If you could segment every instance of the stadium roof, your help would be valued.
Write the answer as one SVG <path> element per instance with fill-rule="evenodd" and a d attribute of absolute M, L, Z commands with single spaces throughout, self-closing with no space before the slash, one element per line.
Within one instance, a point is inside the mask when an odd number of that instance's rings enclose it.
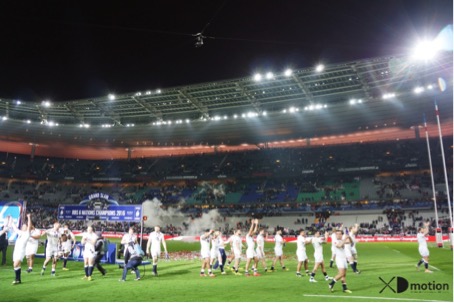
<path fill-rule="evenodd" d="M 434 62 L 416 62 L 407 56 L 400 55 L 360 60 L 324 66 L 321 72 L 314 67 L 289 71 L 268 71 L 242 78 L 191 85 L 104 96 L 78 100 L 61 101 L 47 100 L 32 101 L 0 99 L 0 140 L 42 143 L 78 141 L 80 145 L 136 146 L 138 141 L 151 142 L 171 142 L 175 144 L 190 144 L 204 142 L 211 144 L 232 144 L 264 142 L 278 138 L 293 138 L 334 133 L 338 131 L 350 131 L 368 123 L 396 121 L 396 109 L 389 104 L 399 103 L 404 111 L 399 122 L 408 126 L 421 120 L 422 112 L 430 111 L 434 103 L 427 102 L 427 97 L 452 100 L 452 52 L 442 53 Z M 452 102 L 448 102 L 448 107 L 445 112 L 452 119 Z M 406 114 L 412 115 L 410 121 L 403 121 Z"/>

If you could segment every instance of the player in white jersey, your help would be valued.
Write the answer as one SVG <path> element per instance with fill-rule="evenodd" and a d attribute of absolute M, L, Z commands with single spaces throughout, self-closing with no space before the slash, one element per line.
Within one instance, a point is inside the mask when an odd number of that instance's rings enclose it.
<path fill-rule="evenodd" d="M 254 238 L 253 238 L 258 228 L 258 219 L 253 219 L 255 220 L 251 220 L 251 226 L 246 236 L 246 242 L 247 246 L 246 255 L 247 259 L 245 267 L 245 275 L 249 277 L 249 268 L 251 261 L 254 261 L 253 270 L 254 271 L 253 275 L 256 276 L 260 276 L 260 275 L 257 271 L 258 263 L 258 259 L 256 254 Z"/>
<path fill-rule="evenodd" d="M 288 270 L 285 265 L 282 258 L 283 254 L 283 246 L 285 245 L 285 241 L 282 236 L 282 230 L 277 230 L 275 236 L 275 248 L 274 246 L 275 257 L 273 261 L 273 263 L 271 267 L 271 271 L 274 271 L 274 269 L 276 263 L 278 259 L 282 268 L 282 269 L 288 271 Z"/>
<path fill-rule="evenodd" d="M 61 254 L 63 261 L 63 270 L 68 270 L 67 265 L 67 260 L 70 254 L 76 243 L 76 239 L 73 233 L 69 230 L 69 226 L 65 223 L 61 232 L 62 236 L 61 237 Z"/>
<path fill-rule="evenodd" d="M 130 254 L 128 249 L 129 243 L 136 243 L 137 241 L 137 236 L 134 232 L 134 228 L 132 227 L 130 227 L 127 234 L 126 232 L 122 238 L 121 243 L 122 244 L 124 248 L 123 252 L 124 256 L 124 264 L 128 264 L 127 263 L 129 260 Z"/>
<path fill-rule="evenodd" d="M 356 239 L 354 233 L 357 229 L 357 224 L 353 227 L 352 227 L 348 230 L 346 229 L 345 233 L 343 236 L 343 240 L 345 240 L 345 245 L 344 247 L 347 260 L 351 267 L 354 273 L 359 274 L 360 274 L 360 272 L 357 268 L 356 255 L 355 243 Z"/>
<path fill-rule="evenodd" d="M 267 272 L 268 271 L 266 262 L 266 258 L 264 250 L 265 242 L 265 238 L 268 236 L 264 228 L 260 229 L 259 233 L 256 239 L 257 246 L 256 247 L 256 255 L 258 260 L 261 261 L 263 268 L 264 266 L 264 271 Z"/>
<path fill-rule="evenodd" d="M 429 222 L 424 222 L 424 227 L 420 227 L 417 234 L 418 248 L 419 253 L 421 256 L 421 258 L 416 266 L 416 267 L 418 271 L 420 266 L 423 262 L 424 263 L 425 271 L 425 273 L 431 273 L 433 272 L 428 269 L 429 267 L 429 252 L 426 240 L 426 235 L 428 234 L 429 230 Z"/>
<path fill-rule="evenodd" d="M 214 234 L 214 243 L 212 240 L 211 257 L 212 257 L 211 264 L 213 269 L 217 269 L 217 266 L 219 266 L 221 271 L 222 276 L 223 275 L 227 274 L 224 270 L 224 266 L 226 261 L 225 244 L 222 233 L 219 231 L 215 231 Z M 213 247 L 215 248 L 215 252 L 213 252 Z M 212 263 L 215 262 L 214 264 Z"/>
<path fill-rule="evenodd" d="M 86 279 L 89 281 L 93 280 L 92 279 L 92 275 L 94 266 L 94 260 L 96 256 L 95 249 L 95 245 L 98 237 L 97 236 L 94 232 L 92 227 L 88 226 L 86 232 L 82 234 L 81 244 L 84 246 L 83 254 L 84 260 L 84 264 L 85 276 L 81 279 Z"/>
<path fill-rule="evenodd" d="M 326 280 L 332 279 L 332 278 L 328 276 L 325 267 L 323 255 L 323 249 L 322 244 L 326 243 L 326 240 L 329 236 L 328 232 L 325 232 L 325 236 L 323 237 L 320 236 L 320 232 L 316 231 L 313 238 L 312 237 L 311 242 L 314 248 L 314 254 L 315 264 L 313 269 L 310 275 L 310 282 L 317 282 L 315 279 L 315 275 L 318 268 L 321 267 L 322 272 Z"/>
<path fill-rule="evenodd" d="M 31 228 L 30 232 L 30 236 L 26 246 L 26 257 L 28 266 L 27 273 L 28 273 L 32 272 L 34 263 L 34 259 L 38 249 L 39 244 L 39 240 L 41 236 L 41 231 L 37 229 L 32 225 Z"/>
<path fill-rule="evenodd" d="M 310 239 L 306 239 L 306 234 L 304 230 L 301 230 L 299 235 L 297 238 L 297 248 L 296 253 L 298 262 L 297 267 L 296 276 L 298 277 L 302 277 L 301 272 L 301 268 L 303 264 L 305 269 L 306 275 L 309 275 L 308 264 L 308 259 L 306 251 L 306 245 L 310 243 Z"/>
<path fill-rule="evenodd" d="M 210 277 L 215 277 L 210 267 L 210 246 L 211 236 L 215 230 L 211 230 L 207 229 L 204 234 L 200 236 L 201 252 L 202 265 L 201 266 L 200 276 L 204 277 L 208 276 L 205 273 L 205 269 L 208 268 Z"/>
<path fill-rule="evenodd" d="M 158 260 L 161 254 L 161 243 L 164 249 L 166 258 L 168 258 L 168 253 L 165 240 L 164 235 L 161 231 L 160 226 L 155 226 L 154 228 L 154 232 L 150 233 L 148 239 L 147 243 L 146 250 L 147 255 L 152 257 L 153 261 L 153 272 L 152 270 L 153 275 L 157 276 L 158 275 L 157 270 L 157 266 Z"/>
<path fill-rule="evenodd" d="M 13 229 L 18 235 L 15 245 L 13 253 L 13 266 L 15 273 L 15 280 L 11 283 L 14 285 L 21 284 L 21 265 L 22 261 L 25 256 L 26 248 L 27 243 L 30 236 L 31 225 L 32 225 L 31 219 L 31 215 L 27 213 L 27 224 L 23 224 L 21 229 L 19 230 L 16 225 L 12 223 L 11 225 Z"/>
<path fill-rule="evenodd" d="M 59 245 L 61 233 L 60 232 L 60 223 L 55 222 L 52 228 L 45 231 L 44 232 L 47 236 L 46 254 L 46 258 L 43 264 L 42 270 L 41 271 L 41 275 L 44 275 L 45 270 L 48 263 L 52 258 L 52 265 L 51 276 L 55 276 L 55 272 L 56 266 L 58 259 Z"/>
<path fill-rule="evenodd" d="M 346 275 L 348 267 L 347 262 L 347 258 L 345 252 L 345 241 L 341 239 L 343 238 L 343 234 L 342 230 L 336 230 L 336 239 L 334 243 L 335 247 L 335 252 L 336 260 L 335 258 L 336 265 L 338 269 L 338 273 L 329 284 L 329 288 L 332 293 L 335 283 L 340 279 L 342 282 L 343 292 L 348 293 L 352 292 L 347 288 L 346 279 Z"/>
<path fill-rule="evenodd" d="M 336 249 L 335 248 L 336 236 L 336 228 L 333 228 L 331 236 L 331 249 L 332 255 L 330 261 L 330 268 L 334 267 L 333 266 L 334 261 L 336 257 L 335 253 Z M 342 230 L 343 226 L 343 223 L 339 228 L 339 230 Z"/>
<path fill-rule="evenodd" d="M 234 261 L 235 257 L 233 249 L 233 245 L 232 242 L 234 235 L 232 235 L 223 243 L 226 245 L 230 245 L 230 253 L 228 257 L 227 258 L 227 268 L 230 268 L 231 262 Z"/>
<path fill-rule="evenodd" d="M 231 244 L 233 249 L 233 253 L 235 260 L 234 267 L 233 265 L 232 269 L 235 273 L 235 275 L 242 275 L 238 272 L 239 270 L 239 264 L 241 259 L 242 243 L 241 234 L 241 230 L 237 229 L 232 237 Z"/>

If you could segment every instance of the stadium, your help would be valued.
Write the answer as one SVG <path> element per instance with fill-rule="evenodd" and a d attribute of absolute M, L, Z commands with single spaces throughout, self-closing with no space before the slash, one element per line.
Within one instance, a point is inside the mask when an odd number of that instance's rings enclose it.
<path fill-rule="evenodd" d="M 0 97 L 0 226 L 25 224 L 29 213 L 35 228 L 42 231 L 33 271 L 25 272 L 27 260 L 22 261 L 22 285 L 10 285 L 14 275 L 12 259 L 18 234 L 7 230 L 6 266 L 0 267 L 1 301 L 93 301 L 97 302 L 146 301 L 311 301 L 429 302 L 453 300 L 452 214 L 453 154 L 453 59 L 451 50 L 439 49 L 434 59 L 416 58 L 414 54 L 394 54 L 291 69 L 265 70 L 238 78 L 120 93 L 63 101 L 31 101 Z M 312 242 L 317 232 L 331 234 L 357 225 L 358 271 L 347 268 L 348 294 L 337 282 L 333 293 L 319 271 L 316 276 L 318 283 L 311 283 L 309 272 L 314 266 Z M 213 279 L 200 273 L 200 250 L 206 230 L 218 231 L 225 241 L 238 230 L 243 234 L 239 269 L 228 269 L 224 275 L 215 265 Z M 153 275 L 155 263 L 150 256 L 144 256 L 140 281 L 134 281 L 134 275 L 128 273 L 125 283 L 121 283 L 124 245 L 121 240 L 132 226 L 145 252 L 149 235 L 156 226 L 160 226 L 167 244 L 157 263 L 159 274 Z M 66 272 L 61 269 L 62 261 L 40 274 L 48 240 L 44 232 L 56 223 L 66 224 L 76 237 Z M 93 270 L 93 281 L 82 280 L 84 268 L 81 242 L 89 225 L 110 242 L 104 261 L 105 275 Z M 266 231 L 264 256 L 268 270 L 256 264 L 257 278 L 246 273 L 246 235 L 256 219 L 258 229 Z M 418 232 L 425 225 L 430 256 L 427 273 L 415 266 L 421 258 L 418 252 Z M 298 277 L 296 249 L 300 231 L 306 232 L 308 270 Z M 327 236 L 323 254 L 327 276 L 335 277 L 339 266 L 330 266 L 332 238 Z M 275 265 L 275 235 L 279 230 L 284 238 L 283 266 Z"/>

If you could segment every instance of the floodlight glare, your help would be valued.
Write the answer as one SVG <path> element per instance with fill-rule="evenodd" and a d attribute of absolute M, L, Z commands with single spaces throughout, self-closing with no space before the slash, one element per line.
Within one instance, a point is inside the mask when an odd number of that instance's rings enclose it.
<path fill-rule="evenodd" d="M 318 72 L 322 72 L 325 68 L 326 67 L 322 64 L 318 64 L 315 69 L 317 73 Z"/>
<path fill-rule="evenodd" d="M 41 105 L 42 103 L 42 106 L 46 107 L 50 107 L 51 104 L 50 101 L 42 101 Z"/>
<path fill-rule="evenodd" d="M 429 41 L 425 40 L 426 41 L 421 41 L 414 47 L 413 51 L 412 58 L 416 60 L 427 61 L 433 60 L 439 50 L 439 48 L 438 44 L 433 41 Z"/>
<path fill-rule="evenodd" d="M 109 94 L 108 97 L 108 99 L 112 101 L 116 99 L 114 98 L 116 98 L 114 94 Z"/>
<path fill-rule="evenodd" d="M 267 116 L 267 112 L 265 111 L 263 111 L 262 114 L 262 116 Z"/>
<path fill-rule="evenodd" d="M 31 123 L 31 120 L 26 120 L 26 123 L 29 124 Z"/>
<path fill-rule="evenodd" d="M 292 75 L 293 71 L 290 69 L 286 69 L 284 73 L 285 76 L 288 77 Z"/>
<path fill-rule="evenodd" d="M 5 121 L 9 118 L 7 116 L 3 116 L 2 119 L 4 121 Z"/>
<path fill-rule="evenodd" d="M 289 110 L 290 113 L 294 113 L 296 109 L 294 107 L 290 107 Z"/>
<path fill-rule="evenodd" d="M 414 93 L 417 94 L 419 94 L 423 92 L 424 91 L 424 87 L 417 87 L 414 89 Z"/>
<path fill-rule="evenodd" d="M 236 115 L 235 113 L 233 116 L 234 119 L 237 119 L 238 117 L 237 113 Z"/>
<path fill-rule="evenodd" d="M 273 79 L 274 76 L 272 72 L 268 72 L 266 75 L 266 79 L 271 80 L 269 79 Z"/>
<path fill-rule="evenodd" d="M 157 89 L 156 92 L 158 94 L 162 93 L 161 92 L 161 89 Z"/>
<path fill-rule="evenodd" d="M 17 100 L 16 103 L 17 105 L 21 105 L 21 101 L 19 100 Z"/>
<path fill-rule="evenodd" d="M 350 99 L 349 102 L 351 105 L 355 104 L 356 102 L 356 100 L 354 99 Z"/>
<path fill-rule="evenodd" d="M 257 82 L 261 81 L 262 77 L 262 75 L 258 73 L 256 74 L 255 74 L 253 79 L 255 79 L 253 80 Z"/>
<path fill-rule="evenodd" d="M 432 90 L 433 88 L 433 84 L 432 86 L 431 84 L 427 86 L 427 89 Z"/>

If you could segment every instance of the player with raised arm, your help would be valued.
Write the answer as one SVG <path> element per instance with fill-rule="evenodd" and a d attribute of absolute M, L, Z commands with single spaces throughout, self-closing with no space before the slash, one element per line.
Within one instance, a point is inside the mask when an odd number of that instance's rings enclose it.
<path fill-rule="evenodd" d="M 343 238 L 343 234 L 342 230 L 338 230 L 334 233 L 336 234 L 336 239 L 334 243 L 335 248 L 335 252 L 336 260 L 335 258 L 336 265 L 338 269 L 338 273 L 329 284 L 329 288 L 332 293 L 335 284 L 338 280 L 342 281 L 343 292 L 348 293 L 352 292 L 347 288 L 346 279 L 346 275 L 348 267 L 347 263 L 347 259 L 345 253 L 345 241 L 341 239 Z"/>
<path fill-rule="evenodd" d="M 210 277 L 215 277 L 210 267 L 210 247 L 211 235 L 212 235 L 214 231 L 209 229 L 207 229 L 204 234 L 200 236 L 201 252 L 202 263 L 201 267 L 200 276 L 202 277 L 206 277 L 205 271 L 208 267 Z"/>
<path fill-rule="evenodd" d="M 217 231 L 213 234 L 216 238 L 216 242 L 217 252 L 217 262 L 219 265 L 221 272 L 222 276 L 226 274 L 224 267 L 227 257 L 225 251 L 225 243 L 221 231 Z M 216 266 L 213 267 L 216 269 Z"/>
<path fill-rule="evenodd" d="M 304 265 L 306 275 L 309 275 L 308 264 L 308 259 L 306 251 L 306 245 L 310 243 L 310 239 L 306 239 L 306 234 L 304 230 L 301 230 L 299 235 L 297 238 L 297 249 L 296 253 L 298 262 L 297 266 L 296 277 L 302 277 L 301 272 L 301 268 L 304 263 Z"/>
<path fill-rule="evenodd" d="M 63 261 L 63 266 L 62 270 L 68 270 L 67 265 L 67 261 L 70 254 L 76 243 L 76 239 L 74 235 L 69 228 L 68 224 L 65 224 L 61 232 L 61 253 Z"/>
<path fill-rule="evenodd" d="M 31 219 L 31 214 L 27 214 L 27 224 L 23 224 L 20 231 L 15 224 L 11 222 L 11 218 L 9 219 L 11 223 L 10 224 L 13 229 L 18 235 L 15 245 L 13 253 L 13 266 L 15 274 L 15 280 L 11 283 L 14 285 L 21 284 L 21 265 L 22 261 L 25 256 L 27 243 L 30 236 L 30 232 L 32 224 Z"/>
<path fill-rule="evenodd" d="M 56 266 L 58 260 L 59 254 L 58 256 L 59 251 L 60 237 L 61 236 L 60 229 L 60 222 L 54 222 L 53 228 L 45 230 L 44 232 L 47 236 L 46 254 L 46 258 L 43 264 L 42 270 L 41 271 L 41 275 L 44 275 L 45 270 L 48 263 L 52 258 L 52 265 L 51 276 L 55 276 Z"/>
<path fill-rule="evenodd" d="M 34 261 L 35 256 L 37 252 L 39 244 L 39 240 L 41 236 L 41 231 L 35 228 L 32 223 L 30 232 L 30 236 L 27 243 L 26 248 L 26 257 L 28 266 L 27 273 L 31 273 L 33 269 Z"/>
<path fill-rule="evenodd" d="M 157 270 L 157 266 L 158 260 L 161 254 L 161 243 L 164 249 L 166 258 L 168 258 L 168 253 L 165 240 L 164 235 L 160 230 L 160 226 L 155 226 L 153 232 L 149 234 L 149 237 L 147 243 L 146 249 L 147 255 L 152 257 L 153 261 L 153 269 L 152 271 L 153 275 L 157 276 L 158 275 Z"/>
<path fill-rule="evenodd" d="M 429 267 L 429 252 L 426 239 L 426 236 L 429 232 L 429 228 L 430 222 L 425 222 L 423 227 L 420 227 L 417 234 L 418 248 L 419 254 L 421 255 L 421 259 L 419 261 L 416 266 L 416 267 L 418 271 L 420 266 L 423 262 L 424 263 L 425 271 L 425 273 L 432 273 L 432 271 L 428 269 Z"/>
<path fill-rule="evenodd" d="M 254 261 L 253 270 L 254 271 L 253 275 L 255 276 L 259 276 L 261 275 L 257 272 L 258 260 L 256 256 L 254 237 L 255 233 L 257 232 L 258 226 L 258 219 L 253 219 L 255 220 L 251 220 L 251 226 L 246 236 L 246 242 L 247 246 L 246 255 L 247 259 L 245 267 L 245 275 L 249 277 L 249 267 L 251 262 Z"/>
<path fill-rule="evenodd" d="M 266 258 L 264 250 L 265 243 L 265 239 L 267 235 L 267 234 L 264 228 L 260 229 L 259 233 L 256 239 L 257 246 L 256 249 L 256 255 L 258 260 L 261 261 L 262 265 L 264 268 L 264 272 L 266 272 L 268 271 L 266 262 Z"/>
<path fill-rule="evenodd" d="M 326 239 L 329 237 L 329 233 L 325 231 L 325 236 L 323 237 L 320 236 L 320 231 L 316 231 L 313 238 L 312 237 L 311 242 L 314 248 L 314 254 L 315 264 L 313 269 L 310 275 L 310 279 L 309 282 L 317 282 L 315 279 L 315 275 L 318 268 L 321 267 L 322 272 L 324 276 L 327 281 L 332 278 L 328 276 L 326 270 L 324 262 L 323 253 L 323 248 L 322 244 L 326 243 Z"/>
<path fill-rule="evenodd" d="M 283 246 L 285 245 L 285 241 L 282 236 L 282 230 L 277 230 L 275 236 L 275 248 L 274 246 L 275 257 L 273 261 L 273 263 L 271 267 L 271 271 L 274 271 L 277 260 L 279 260 L 282 269 L 288 271 L 288 270 L 285 265 L 282 258 L 283 254 Z"/>
<path fill-rule="evenodd" d="M 96 255 L 95 251 L 95 247 L 96 241 L 98 237 L 97 236 L 94 232 L 92 226 L 88 226 L 86 231 L 82 236 L 81 243 L 84 247 L 83 255 L 84 259 L 84 264 L 85 276 L 81 279 L 86 279 L 89 281 L 93 280 L 92 279 L 92 275 L 94 267 L 94 260 Z"/>

